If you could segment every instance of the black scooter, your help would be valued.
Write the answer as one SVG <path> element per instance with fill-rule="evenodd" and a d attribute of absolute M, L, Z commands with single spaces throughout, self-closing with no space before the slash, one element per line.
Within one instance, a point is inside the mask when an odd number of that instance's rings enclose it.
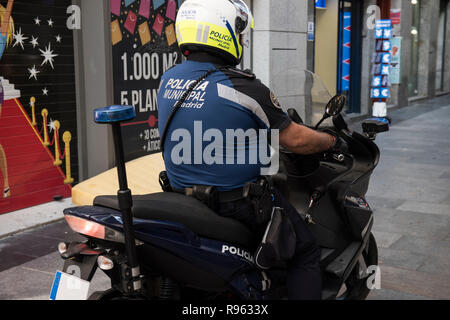
<path fill-rule="evenodd" d="M 84 285 L 92 280 L 96 270 L 101 269 L 111 280 L 111 289 L 90 295 L 89 299 L 104 300 L 153 299 L 157 300 L 184 299 L 215 300 L 240 299 L 247 300 L 286 299 L 285 274 L 284 269 L 260 270 L 254 264 L 253 254 L 258 242 L 246 226 L 235 220 L 219 216 L 199 201 L 176 193 L 160 193 L 133 197 L 127 183 L 120 127 L 120 122 L 132 119 L 135 115 L 132 107 L 117 106 L 96 111 L 96 122 L 111 123 L 113 128 L 120 186 L 118 196 L 97 196 L 93 206 L 71 208 L 64 211 L 66 221 L 73 230 L 84 237 L 83 241 L 59 244 L 59 250 L 64 261 L 63 272 L 58 273 L 52 288 L 51 298 L 65 297 L 68 289 L 72 295 L 76 287 L 87 292 Z M 373 213 L 365 198 L 371 174 L 378 164 L 380 152 L 374 141 L 376 134 L 390 130 L 388 122 L 381 119 L 371 119 L 363 123 L 364 135 L 350 131 L 341 114 L 344 102 L 338 95 L 327 105 L 324 119 L 332 117 L 334 131 L 346 141 L 349 149 L 346 154 L 322 154 L 303 156 L 281 151 L 282 166 L 280 172 L 273 177 L 276 185 L 303 216 L 321 247 L 321 265 L 323 281 L 323 299 L 365 299 L 371 290 L 370 280 L 378 262 L 377 245 L 372 233 Z M 80 285 L 69 287 L 61 285 L 64 277 L 79 279 Z M 301 119 L 293 109 L 288 112 L 294 121 L 301 123 Z M 74 270 L 80 270 L 75 276 L 68 275 Z"/>

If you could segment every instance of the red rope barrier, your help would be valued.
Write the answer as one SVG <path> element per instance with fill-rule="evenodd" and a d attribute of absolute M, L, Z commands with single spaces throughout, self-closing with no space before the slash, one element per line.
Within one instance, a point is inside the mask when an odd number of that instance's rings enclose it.
<path fill-rule="evenodd" d="M 61 160 L 65 159 L 66 153 L 66 149 L 64 152 L 60 157 Z M 61 151 L 59 151 L 60 153 L 61 155 Z"/>
<path fill-rule="evenodd" d="M 52 141 L 49 145 L 49 146 L 53 146 L 55 142 L 55 133 L 53 136 L 53 140 Z"/>

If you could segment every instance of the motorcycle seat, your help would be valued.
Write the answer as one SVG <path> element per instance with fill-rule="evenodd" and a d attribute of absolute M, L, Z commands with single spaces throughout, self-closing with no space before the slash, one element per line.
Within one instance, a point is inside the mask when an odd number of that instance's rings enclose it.
<path fill-rule="evenodd" d="M 234 219 L 222 217 L 217 214 L 199 201 L 191 197 L 176 193 L 163 192 L 154 194 L 133 196 L 133 205 L 132 209 L 133 217 L 145 220 L 155 220 L 180 223 L 198 235 L 207 238 L 241 246 L 249 249 L 254 248 L 256 244 L 253 234 L 245 225 Z M 99 196 L 94 199 L 94 206 L 99 206 L 119 210 L 118 200 L 116 196 Z"/>

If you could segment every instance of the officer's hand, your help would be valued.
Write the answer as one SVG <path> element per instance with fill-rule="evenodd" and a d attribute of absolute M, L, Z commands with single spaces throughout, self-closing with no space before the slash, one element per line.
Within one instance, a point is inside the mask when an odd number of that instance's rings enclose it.
<path fill-rule="evenodd" d="M 336 140 L 335 144 L 333 146 L 329 151 L 335 154 L 344 154 L 348 153 L 349 149 L 348 145 L 346 141 L 340 137 L 337 137 Z"/>
<path fill-rule="evenodd" d="M 344 154 L 348 153 L 349 147 L 348 149 L 348 145 L 345 140 L 344 140 L 334 131 L 329 129 L 325 129 L 324 132 L 334 137 L 335 138 L 335 142 L 333 146 L 327 151 L 334 154 Z"/>

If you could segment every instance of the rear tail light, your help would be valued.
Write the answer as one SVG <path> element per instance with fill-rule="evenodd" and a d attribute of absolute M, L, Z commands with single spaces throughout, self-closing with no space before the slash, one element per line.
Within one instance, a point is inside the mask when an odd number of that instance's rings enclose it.
<path fill-rule="evenodd" d="M 62 242 L 58 244 L 58 250 L 60 254 L 62 254 L 66 252 L 67 250 L 67 244 L 64 242 Z"/>
<path fill-rule="evenodd" d="M 98 223 L 70 215 L 66 215 L 65 218 L 72 230 L 78 233 L 91 237 L 99 239 L 107 240 L 111 241 L 124 243 L 124 235 L 119 232 L 104 226 Z"/>
<path fill-rule="evenodd" d="M 112 229 L 98 223 L 92 221 L 69 215 L 65 215 L 65 219 L 72 230 L 78 233 L 91 237 L 105 240 L 114 242 L 125 243 L 125 238 L 123 233 Z M 144 243 L 136 239 L 136 245 L 140 245 Z"/>
<path fill-rule="evenodd" d="M 66 215 L 65 218 L 71 229 L 76 232 L 81 234 L 100 239 L 105 239 L 106 235 L 106 227 L 97 223 L 91 221 L 76 217 L 68 215 Z"/>

